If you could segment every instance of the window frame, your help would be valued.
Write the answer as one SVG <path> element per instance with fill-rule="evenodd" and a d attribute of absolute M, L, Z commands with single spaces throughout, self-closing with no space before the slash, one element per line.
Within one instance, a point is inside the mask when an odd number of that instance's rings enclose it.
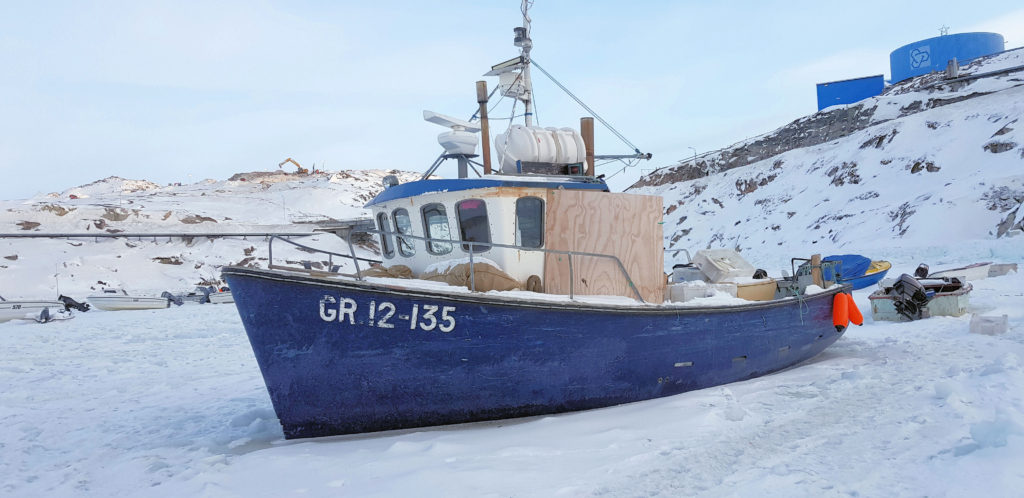
<path fill-rule="evenodd" d="M 536 196 L 524 196 L 516 199 L 515 204 L 515 230 L 516 244 L 522 247 L 533 248 L 543 248 L 546 242 L 544 237 L 546 216 L 544 199 Z M 540 203 L 539 238 L 539 245 L 533 246 L 528 246 L 522 243 L 520 216 L 519 209 L 520 202 L 527 199 L 531 200 L 535 200 Z"/>
<path fill-rule="evenodd" d="M 456 219 L 459 232 L 459 241 L 464 242 L 468 241 L 464 237 L 463 223 L 460 211 L 460 206 L 466 202 L 475 201 L 479 202 L 483 208 L 484 216 L 484 225 L 486 228 L 486 234 L 487 240 L 475 240 L 467 242 L 484 243 L 493 243 L 489 221 L 489 216 L 486 203 L 483 199 L 473 198 L 467 199 L 463 199 L 455 203 Z M 474 253 L 483 253 L 492 250 L 490 246 L 478 245 L 474 246 Z M 460 246 L 464 252 L 469 253 L 471 245 L 461 242 Z"/>
<path fill-rule="evenodd" d="M 441 238 L 431 232 L 429 218 L 426 213 L 427 210 L 436 206 L 440 208 L 444 218 L 448 233 L 448 240 L 451 240 L 451 225 L 445 205 L 439 202 L 434 202 L 423 205 L 420 210 L 425 237 L 435 239 Z M 451 253 L 454 249 L 454 244 L 450 242 L 438 242 L 427 240 L 425 246 L 428 253 L 432 255 L 446 255 Z M 435 249 L 447 246 L 447 250 L 435 250 Z"/>
<path fill-rule="evenodd" d="M 395 248 L 391 235 L 391 225 L 388 213 L 383 211 L 378 213 L 376 218 L 378 229 L 382 232 L 380 235 L 382 256 L 388 259 L 395 257 Z"/>
<path fill-rule="evenodd" d="M 398 254 L 403 257 L 411 257 L 415 256 L 416 252 L 414 241 L 416 239 L 408 239 L 401 236 L 404 235 L 414 235 L 411 217 L 408 210 L 404 208 L 397 208 L 391 211 L 391 217 L 395 230 L 395 244 Z M 398 217 L 399 211 L 403 212 L 405 217 L 408 222 L 408 232 L 403 232 L 399 226 Z M 408 247 L 408 252 L 404 249 Z"/>

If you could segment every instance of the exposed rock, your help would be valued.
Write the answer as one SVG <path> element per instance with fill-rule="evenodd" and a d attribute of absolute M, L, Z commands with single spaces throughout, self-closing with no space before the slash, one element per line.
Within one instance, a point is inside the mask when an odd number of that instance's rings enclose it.
<path fill-rule="evenodd" d="M 62 206 L 54 204 L 45 204 L 39 208 L 40 211 L 44 211 L 49 212 L 57 216 L 64 216 L 69 213 L 73 211 L 78 208 L 66 208 Z"/>
<path fill-rule="evenodd" d="M 864 149 L 871 147 L 878 149 L 882 149 L 885 144 L 891 143 L 894 138 L 898 134 L 898 130 L 894 129 L 888 134 L 883 134 L 872 138 L 864 142 L 859 148 Z"/>
<path fill-rule="evenodd" d="M 832 177 L 831 184 L 838 187 L 847 184 L 860 184 L 861 178 L 857 173 L 857 162 L 843 162 L 841 165 L 832 167 L 827 173 L 827 176 Z"/>
<path fill-rule="evenodd" d="M 209 222 L 218 223 L 215 219 L 208 217 L 197 215 L 191 215 L 179 220 L 183 223 L 190 224 L 196 224 L 205 222 Z"/>
<path fill-rule="evenodd" d="M 179 256 L 172 256 L 168 257 L 155 257 L 151 259 L 156 262 L 161 264 L 178 265 L 182 265 L 183 263 Z"/>
<path fill-rule="evenodd" d="M 998 130 L 993 134 L 991 138 L 992 138 L 1006 134 L 1014 130 L 1015 129 L 1009 126 L 1018 120 L 1015 119 L 1009 123 Z"/>
<path fill-rule="evenodd" d="M 923 170 L 930 172 L 935 172 L 939 171 L 942 167 L 937 166 L 931 161 L 926 160 L 922 158 L 917 160 L 912 164 L 907 166 L 911 173 L 915 174 Z"/>
<path fill-rule="evenodd" d="M 123 208 L 105 208 L 105 213 L 101 217 L 107 220 L 112 221 L 124 221 L 129 217 L 131 213 L 127 210 Z"/>
<path fill-rule="evenodd" d="M 42 225 L 38 222 L 26 221 L 22 221 L 15 224 L 21 228 L 21 230 L 33 230 Z"/>
<path fill-rule="evenodd" d="M 4 256 L 4 259 L 14 261 L 18 260 L 19 256 L 16 254 L 12 255 Z"/>
<path fill-rule="evenodd" d="M 1018 145 L 1014 142 L 1008 142 L 992 141 L 984 145 L 984 150 L 993 153 L 1000 153 L 1008 151 L 1013 149 Z"/>
<path fill-rule="evenodd" d="M 895 210 L 889 212 L 890 221 L 896 222 L 893 228 L 901 238 L 909 230 L 910 226 L 906 223 L 912 215 L 916 213 L 916 209 L 912 209 L 909 202 L 905 202 Z"/>
<path fill-rule="evenodd" d="M 981 198 L 986 201 L 986 208 L 992 211 L 1006 212 L 1019 206 L 1024 202 L 1024 189 L 1013 189 L 1006 186 L 997 186 L 982 194 Z"/>

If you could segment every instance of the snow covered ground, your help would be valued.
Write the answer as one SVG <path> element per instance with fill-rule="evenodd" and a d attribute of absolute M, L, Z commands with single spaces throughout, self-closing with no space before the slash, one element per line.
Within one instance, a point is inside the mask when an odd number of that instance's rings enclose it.
<path fill-rule="evenodd" d="M 970 311 L 986 315 L 1008 314 L 1010 326 L 1006 334 L 991 336 L 968 333 L 970 317 L 938 317 L 911 323 L 871 322 L 866 289 L 854 294 L 867 322 L 849 332 L 836 345 L 804 365 L 761 378 L 651 401 L 579 413 L 352 436 L 285 441 L 233 305 L 195 305 L 165 310 L 79 313 L 74 320 L 47 324 L 16 322 L 0 324 L 0 494 L 15 496 L 176 496 L 684 496 L 1020 496 L 1024 475 L 1024 274 L 975 281 Z M 957 260 L 956 247 L 905 249 L 907 254 L 943 253 Z M 896 273 L 913 271 L 918 258 L 894 259 Z M 1003 238 L 1004 252 L 1024 257 Z"/>
<path fill-rule="evenodd" d="M 867 289 L 854 293 L 867 322 L 806 364 L 762 378 L 651 401 L 579 413 L 352 436 L 285 441 L 234 306 L 197 305 L 163 310 L 79 313 L 74 320 L 47 324 L 11 322 L 0 325 L 0 495 L 15 496 L 338 496 L 1022 496 L 1024 475 L 1024 274 L 974 281 L 970 314 L 1009 317 L 1008 331 L 992 336 L 969 333 L 970 317 L 938 317 L 911 323 L 872 322 Z M 893 262 L 892 277 L 928 262 L 933 271 L 977 262 L 1024 263 L 1021 223 L 1024 218 L 1024 90 L 1017 75 L 968 84 L 962 91 L 983 95 L 896 118 L 916 102 L 950 95 L 918 89 L 890 97 L 892 118 L 843 138 L 688 182 L 644 187 L 635 192 L 665 196 L 667 264 L 682 260 L 682 250 L 736 246 L 752 264 L 778 276 L 792 257 L 853 252 Z M 169 186 L 116 178 L 22 201 L 0 201 L 0 230 L 7 233 L 269 231 L 293 230 L 286 223 L 365 216 L 364 204 L 386 171 L 306 176 L 282 175 Z M 187 292 L 196 284 L 218 282 L 223 264 L 262 266 L 269 262 L 264 240 L 194 238 L 183 240 L 93 240 L 6 239 L 0 243 L 0 291 L 7 297 L 56 297 L 57 288 L 78 298 L 104 285 Z M 308 257 L 275 248 L 275 258 Z M 333 236 L 322 236 L 319 244 L 339 243 Z"/>

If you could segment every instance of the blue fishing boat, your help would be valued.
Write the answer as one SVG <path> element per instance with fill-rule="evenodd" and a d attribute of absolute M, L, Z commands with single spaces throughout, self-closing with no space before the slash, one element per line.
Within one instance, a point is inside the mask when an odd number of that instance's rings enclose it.
<path fill-rule="evenodd" d="M 664 272 L 661 198 L 612 192 L 594 172 L 595 160 L 639 160 L 651 157 L 634 148 L 634 154 L 600 156 L 593 153 L 593 120 L 581 119 L 581 129 L 532 127 L 528 1 L 523 2 L 523 26 L 515 29 L 520 56 L 492 67 L 502 94 L 525 107 L 526 125 L 512 125 L 494 139 L 498 165 L 491 168 L 487 122 L 488 96 L 485 83 L 477 82 L 478 119 L 466 121 L 426 111 L 424 119 L 451 129 L 438 138 L 445 151 L 419 180 L 402 184 L 385 177 L 385 189 L 366 205 L 373 213 L 372 225 L 341 223 L 325 228 L 347 242 L 348 253 L 319 250 L 288 239 L 270 238 L 270 268 L 227 267 L 223 270 L 286 438 L 316 437 L 558 413 L 646 400 L 752 378 L 795 365 L 820 353 L 842 335 L 846 328 L 834 325 L 833 302 L 845 301 L 845 285 L 812 285 L 797 277 L 778 280 L 777 298 L 751 302 L 722 294 L 680 302 L 674 302 Z M 273 243 L 297 245 L 310 260 L 278 266 Z M 438 166 L 449 158 L 458 162 L 458 179 L 431 179 Z M 380 260 L 357 254 L 355 247 L 369 233 L 379 250 Z M 477 133 L 483 135 L 482 163 L 476 162 Z M 480 167 L 483 175 L 470 179 L 468 172 Z"/>
<path fill-rule="evenodd" d="M 838 262 L 839 264 L 835 266 L 836 280 L 840 283 L 850 284 L 854 290 L 865 288 L 876 284 L 883 279 L 891 267 L 891 263 L 887 261 L 873 260 L 860 255 L 850 254 L 828 256 L 822 259 L 827 262 Z M 831 270 L 825 269 L 826 273 Z"/>

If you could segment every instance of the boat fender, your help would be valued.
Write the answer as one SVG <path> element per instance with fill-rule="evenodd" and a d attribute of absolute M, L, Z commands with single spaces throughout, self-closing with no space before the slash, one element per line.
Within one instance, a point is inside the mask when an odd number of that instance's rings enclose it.
<path fill-rule="evenodd" d="M 849 312 L 848 301 L 845 293 L 840 292 L 835 295 L 833 302 L 833 323 L 837 332 L 841 332 L 849 325 Z"/>
<path fill-rule="evenodd" d="M 852 323 L 859 326 L 863 326 L 863 315 L 859 310 L 852 295 L 843 293 L 846 295 L 848 303 L 849 319 Z"/>

